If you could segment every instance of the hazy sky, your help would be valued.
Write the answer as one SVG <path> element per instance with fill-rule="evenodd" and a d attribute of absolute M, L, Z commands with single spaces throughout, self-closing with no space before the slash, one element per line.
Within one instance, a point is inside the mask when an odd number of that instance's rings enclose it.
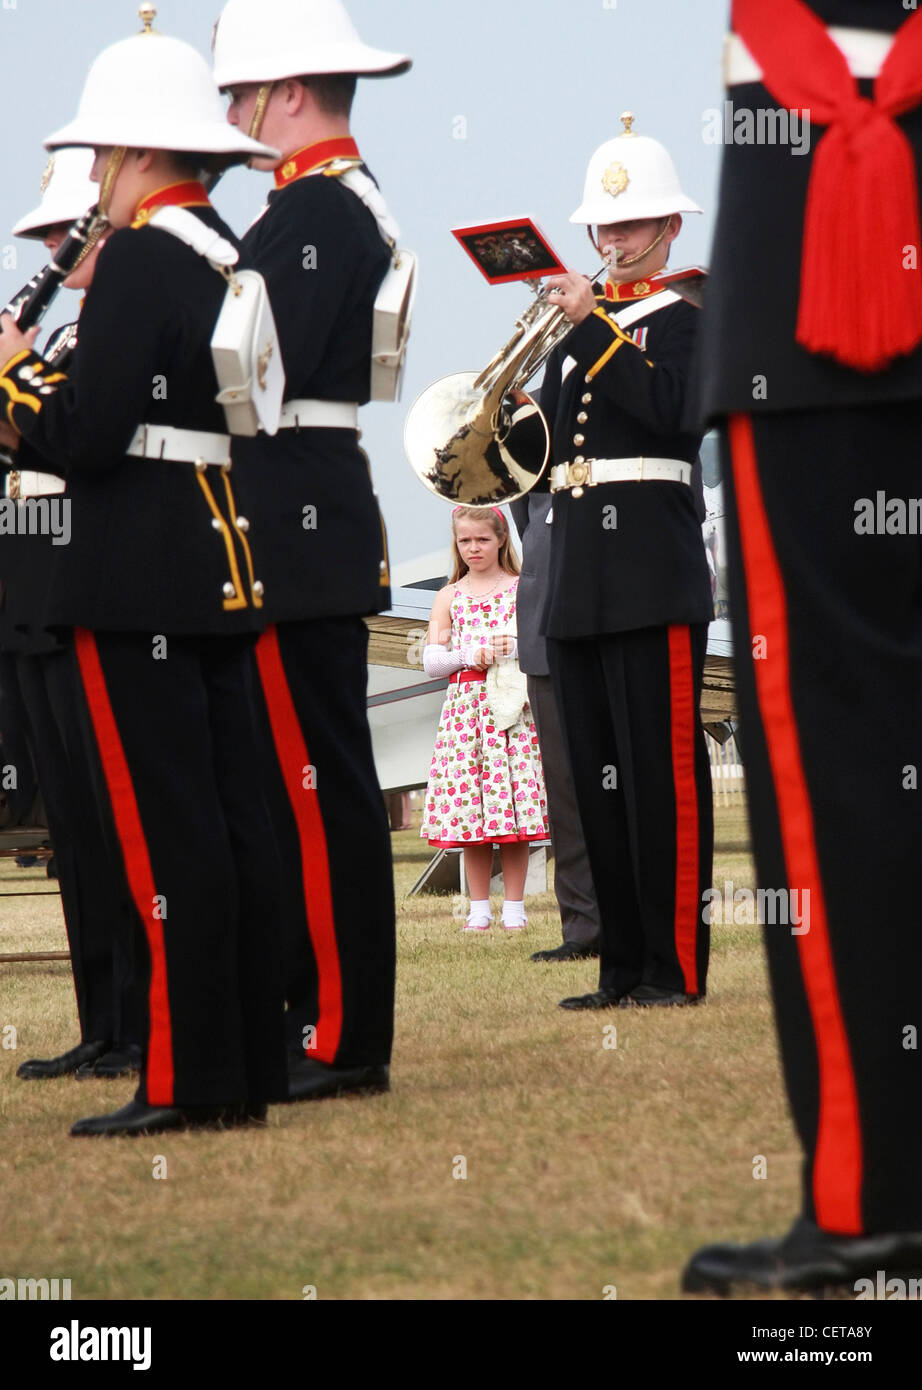
<path fill-rule="evenodd" d="M 401 227 L 403 244 L 419 253 L 421 278 L 402 402 L 365 407 L 361 424 L 385 513 L 394 563 L 440 547 L 448 534 L 449 508 L 427 494 L 404 462 L 403 417 L 417 393 L 442 374 L 482 368 L 508 335 L 531 293 L 520 284 L 489 288 L 449 234 L 452 225 L 531 215 L 570 267 L 593 274 L 599 263 L 582 230 L 567 221 L 581 199 L 586 162 L 596 146 L 622 130 L 617 116 L 627 107 L 636 113 L 635 131 L 661 139 L 673 154 L 685 190 L 706 212 L 689 218 L 671 256 L 671 266 L 707 262 L 721 150 L 703 139 L 706 109 L 721 105 L 720 58 L 729 0 L 387 0 L 350 0 L 347 7 L 363 39 L 374 45 L 411 54 L 415 67 L 403 78 L 361 81 L 352 124 L 362 152 Z M 87 68 L 101 49 L 140 30 L 134 0 L 0 0 L 0 56 L 7 122 L 0 210 L 0 305 L 45 262 L 42 246 L 12 239 L 10 228 L 36 201 L 46 157 L 41 140 L 74 116 Z M 221 0 L 161 0 L 156 28 L 186 40 L 207 54 Z M 213 200 L 236 231 L 242 232 L 261 206 L 272 177 L 237 169 L 222 180 Z M 49 325 L 73 316 L 68 292 L 60 296 Z"/>

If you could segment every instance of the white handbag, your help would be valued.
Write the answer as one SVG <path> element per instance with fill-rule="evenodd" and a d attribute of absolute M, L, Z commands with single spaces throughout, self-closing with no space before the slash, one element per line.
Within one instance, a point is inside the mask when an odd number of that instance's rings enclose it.
<path fill-rule="evenodd" d="M 227 280 L 227 293 L 210 342 L 219 390 L 215 400 L 223 407 L 229 434 L 255 436 L 261 428 L 272 436 L 278 431 L 285 385 L 285 375 L 275 322 L 263 276 L 252 270 L 234 271 L 240 255 L 228 241 L 210 229 L 187 209 L 166 206 L 155 211 L 148 224 L 171 233 L 208 261 Z"/>
<path fill-rule="evenodd" d="M 505 731 L 514 726 L 521 718 L 528 699 L 527 678 L 520 668 L 516 657 L 503 657 L 497 656 L 487 670 L 485 685 L 485 696 L 497 728 Z M 516 626 L 514 616 L 504 635 L 516 637 Z"/>

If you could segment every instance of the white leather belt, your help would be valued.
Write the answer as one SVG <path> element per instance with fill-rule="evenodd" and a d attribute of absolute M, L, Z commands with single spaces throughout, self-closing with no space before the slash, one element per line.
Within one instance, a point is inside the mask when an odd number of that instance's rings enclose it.
<path fill-rule="evenodd" d="M 632 458 L 610 459 L 592 459 L 577 463 L 555 465 L 550 471 L 550 487 L 552 492 L 567 489 L 623 481 L 670 481 L 691 484 L 693 464 L 673 459 L 641 456 Z"/>
<path fill-rule="evenodd" d="M 55 475 L 31 470 L 20 471 L 12 470 L 7 475 L 4 482 L 3 495 L 9 499 L 15 490 L 14 480 L 18 480 L 18 497 L 22 498 L 63 493 L 66 486 L 65 480 Z"/>
<path fill-rule="evenodd" d="M 230 460 L 230 436 L 226 434 L 215 434 L 202 431 L 184 430 L 168 426 L 146 424 L 139 426 L 127 450 L 127 454 L 138 457 L 166 459 L 181 462 L 213 464 L 228 464 Z"/>
<path fill-rule="evenodd" d="M 872 78 L 878 75 L 895 37 L 892 33 L 836 26 L 830 26 L 826 32 L 845 56 L 852 76 Z M 724 86 L 762 81 L 762 69 L 739 35 L 730 33 L 725 39 L 723 64 Z"/>
<path fill-rule="evenodd" d="M 296 399 L 283 403 L 279 428 L 335 428 L 358 429 L 358 405 L 353 403 L 322 400 Z"/>

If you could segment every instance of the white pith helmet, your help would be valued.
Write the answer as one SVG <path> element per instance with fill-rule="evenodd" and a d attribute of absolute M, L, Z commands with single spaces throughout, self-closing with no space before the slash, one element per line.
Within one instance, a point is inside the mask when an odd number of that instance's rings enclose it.
<path fill-rule="evenodd" d="M 189 44 L 150 30 L 155 11 L 151 4 L 140 7 L 145 31 L 104 49 L 89 70 L 75 120 L 46 138 L 45 146 L 51 150 L 64 146 L 122 147 L 208 153 L 227 156 L 229 163 L 256 155 L 278 160 L 279 152 L 254 140 L 228 124 L 221 98 L 204 57 Z"/>
<path fill-rule="evenodd" d="M 84 148 L 61 149 L 52 156 L 47 165 L 42 180 L 42 196 L 40 204 L 17 222 L 13 229 L 13 235 L 40 240 L 51 226 L 75 223 L 98 200 L 99 186 L 89 179 L 94 158 L 92 150 Z"/>
<path fill-rule="evenodd" d="M 659 142 L 649 137 L 637 135 L 630 129 L 635 117 L 626 111 L 621 118 L 626 127 L 622 134 L 602 144 L 592 155 L 588 166 L 582 203 L 571 216 L 570 222 L 592 226 L 607 226 L 618 222 L 661 218 L 673 213 L 701 213 L 702 209 L 681 190 L 676 169 L 667 149 Z"/>
<path fill-rule="evenodd" d="M 214 79 L 219 88 L 251 83 L 267 83 L 295 77 L 331 74 L 357 74 L 367 76 L 397 76 L 409 69 L 412 60 L 408 56 L 372 48 L 362 42 L 340 0 L 228 0 L 214 29 Z"/>

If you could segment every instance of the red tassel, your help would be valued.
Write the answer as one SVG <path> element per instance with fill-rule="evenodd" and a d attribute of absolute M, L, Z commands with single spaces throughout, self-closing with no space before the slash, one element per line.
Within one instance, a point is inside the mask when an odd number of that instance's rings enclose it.
<path fill-rule="evenodd" d="M 862 98 L 842 55 L 814 13 L 798 0 L 733 0 L 733 25 L 763 69 L 763 83 L 777 101 L 791 108 L 807 108 L 812 123 L 828 124 L 815 150 L 806 204 L 797 341 L 810 352 L 826 354 L 857 370 L 877 371 L 922 343 L 922 273 L 916 268 L 920 247 L 920 223 L 914 154 L 908 140 L 892 119 L 892 113 L 907 110 L 922 102 L 922 11 L 912 16 L 899 30 L 875 85 L 875 102 Z"/>
<path fill-rule="evenodd" d="M 806 206 L 797 341 L 809 351 L 831 355 L 840 362 L 863 371 L 879 371 L 896 356 L 912 351 L 922 340 L 922 281 L 907 248 L 920 248 L 920 231 L 913 152 L 903 132 L 868 102 L 860 102 L 860 119 L 866 122 L 859 131 L 838 122 L 825 133 L 815 153 Z"/>

